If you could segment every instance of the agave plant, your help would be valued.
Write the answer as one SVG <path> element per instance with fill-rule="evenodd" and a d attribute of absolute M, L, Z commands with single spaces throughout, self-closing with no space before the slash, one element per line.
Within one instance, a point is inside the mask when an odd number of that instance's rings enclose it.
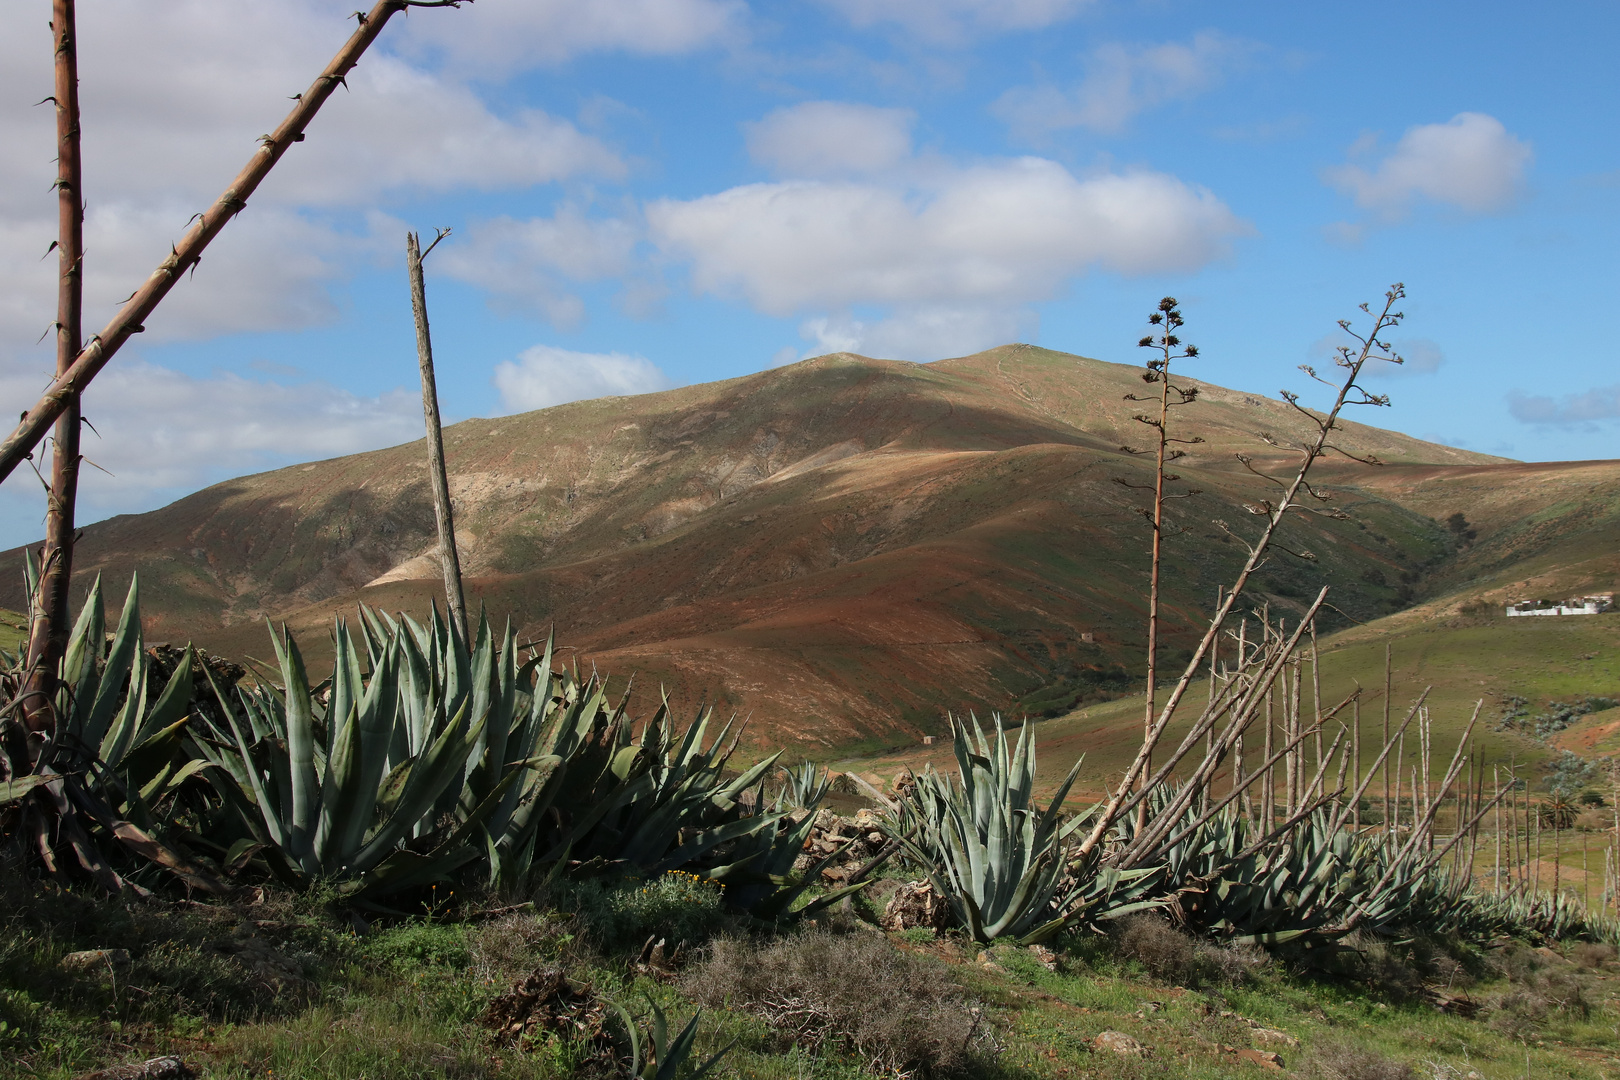
<path fill-rule="evenodd" d="M 237 807 L 285 875 L 296 881 L 333 880 L 371 896 L 419 885 L 482 858 L 486 878 L 496 888 L 521 889 L 540 871 L 655 875 L 678 868 L 769 889 L 754 899 L 762 904 L 777 892 L 798 848 L 781 827 L 787 809 L 764 810 L 758 790 L 777 757 L 766 758 L 731 778 L 725 775 L 740 740 L 727 723 L 711 743 L 708 709 L 678 736 L 667 700 L 634 736 L 624 697 L 611 703 L 604 678 L 554 672 L 551 644 L 524 657 L 510 627 L 498 639 L 483 615 L 471 646 L 434 608 L 426 624 L 362 608 L 353 634 L 341 619 L 334 629 L 336 656 L 332 680 L 313 690 L 296 644 L 284 631 L 276 643 L 282 685 L 237 688 L 240 722 L 233 714 L 202 750 L 235 783 Z"/>
<path fill-rule="evenodd" d="M 952 718 L 953 744 L 960 773 L 955 781 L 928 767 L 902 802 L 899 817 L 889 828 L 911 857 L 926 868 L 930 880 L 963 926 L 980 942 L 1009 936 L 1026 945 L 1048 939 L 1080 919 L 1098 916 L 1105 907 L 1117 916 L 1153 905 L 1148 899 L 1117 902 L 1117 895 L 1156 872 L 1153 867 L 1122 872 L 1103 867 L 1094 856 L 1066 866 L 1064 842 L 1091 817 L 1089 812 L 1063 821 L 1062 805 L 1082 763 L 1077 760 L 1043 812 L 1034 802 L 1035 747 L 1026 723 L 1011 750 L 999 715 L 991 739 L 974 717 L 971 728 Z"/>
<path fill-rule="evenodd" d="M 450 827 L 433 813 L 447 793 L 460 794 L 465 766 L 486 730 L 485 718 L 474 718 L 466 699 L 447 717 L 441 707 L 421 713 L 422 725 L 413 729 L 401 704 L 401 647 L 398 635 L 382 651 L 369 675 L 363 672 L 359 650 L 342 619 L 337 623 L 334 677 L 322 697 L 313 692 L 301 653 L 290 632 L 272 633 L 281 675 L 281 686 L 236 687 L 243 720 L 239 720 L 220 690 L 228 728 L 198 742 L 199 749 L 233 781 L 241 815 L 257 839 L 276 855 L 273 865 L 296 883 L 329 880 L 362 892 L 374 893 L 432 880 L 477 857 L 471 841 L 479 824 L 495 808 L 495 793 Z M 516 770 L 504 782 L 516 781 Z"/>
<path fill-rule="evenodd" d="M 690 1065 L 697 1038 L 701 1010 L 694 1014 L 674 1038 L 670 1039 L 668 1019 L 662 1009 L 649 997 L 650 1012 L 645 1032 L 624 1006 L 615 1001 L 611 1002 L 625 1027 L 631 1051 L 628 1075 L 636 1080 L 675 1080 Z M 735 1040 L 694 1067 L 687 1075 L 687 1080 L 697 1080 L 714 1068 L 735 1044 Z"/>
<path fill-rule="evenodd" d="M 794 767 L 785 767 L 780 770 L 783 780 L 779 798 L 789 809 L 813 809 L 824 799 L 832 784 L 830 771 L 807 760 Z"/>
<path fill-rule="evenodd" d="M 194 760 L 186 740 L 193 689 L 191 653 L 188 648 L 156 694 L 156 671 L 142 641 L 138 580 L 133 577 L 115 633 L 108 639 L 102 585 L 98 576 L 81 609 L 58 672 L 59 691 L 52 703 L 56 722 L 39 744 L 5 739 L 5 788 L 0 803 L 21 804 L 17 832 L 54 873 L 61 868 L 57 847 L 101 886 L 115 892 L 134 885 L 149 864 L 165 868 L 194 888 L 217 892 L 224 888 L 211 871 L 183 853 L 176 841 L 182 830 L 173 827 L 184 797 L 195 809 L 207 787 L 196 779 L 208 762 Z M 0 675 L 0 708 L 14 703 L 26 677 L 20 658 L 8 657 L 9 670 Z M 25 556 L 25 581 L 30 597 L 37 591 L 37 569 Z M 0 732 L 16 720 L 0 718 Z"/>

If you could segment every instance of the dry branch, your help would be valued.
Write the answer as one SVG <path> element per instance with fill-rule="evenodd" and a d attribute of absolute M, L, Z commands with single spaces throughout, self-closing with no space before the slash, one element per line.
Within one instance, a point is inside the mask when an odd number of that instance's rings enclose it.
<path fill-rule="evenodd" d="M 297 100 L 296 105 L 273 133 L 262 136 L 253 157 L 215 202 L 196 221 L 147 280 L 133 293 L 110 323 L 81 350 L 68 370 L 59 374 L 0 447 L 0 481 L 4 480 L 36 447 L 52 423 L 77 400 L 89 383 L 132 335 L 145 331 L 144 322 L 186 271 L 196 266 L 205 248 L 246 205 L 248 199 L 291 145 L 304 139 L 308 124 L 373 42 L 393 15 L 409 7 L 453 7 L 473 0 L 379 0 L 369 13 L 360 15 L 358 28 L 321 74 Z"/>
<path fill-rule="evenodd" d="M 453 513 L 448 484 L 429 324 L 426 305 L 423 259 L 450 231 L 443 228 L 425 251 L 421 250 L 418 235 L 409 231 L 406 238 L 407 258 L 421 379 L 425 427 L 442 568 L 451 620 L 464 641 L 468 641 L 468 627 L 461 571 L 455 537 Z"/>

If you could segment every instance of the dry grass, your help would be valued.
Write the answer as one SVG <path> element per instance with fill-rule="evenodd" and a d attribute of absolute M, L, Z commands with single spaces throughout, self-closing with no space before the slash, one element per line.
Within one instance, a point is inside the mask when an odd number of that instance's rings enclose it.
<path fill-rule="evenodd" d="M 1416 1080 L 1417 1075 L 1409 1065 L 1394 1060 L 1364 1046 L 1347 1040 L 1325 1040 L 1318 1043 L 1302 1061 L 1298 1071 L 1310 1080 Z"/>
<path fill-rule="evenodd" d="M 937 962 L 899 950 L 879 933 L 859 931 L 845 934 L 816 930 L 763 945 L 732 937 L 713 942 L 702 961 L 681 980 L 682 992 L 702 1004 L 743 1010 L 757 1016 L 792 1045 L 815 1051 L 830 1045 L 861 1059 L 867 1068 L 882 1073 L 913 1070 L 930 1077 L 969 1075 L 982 1059 L 990 1041 L 980 1008 Z"/>

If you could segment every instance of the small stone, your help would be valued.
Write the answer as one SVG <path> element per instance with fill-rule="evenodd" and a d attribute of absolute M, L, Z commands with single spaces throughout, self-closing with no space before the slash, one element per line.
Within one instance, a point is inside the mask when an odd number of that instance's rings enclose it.
<path fill-rule="evenodd" d="M 863 808 L 856 813 L 853 820 L 854 828 L 858 831 L 872 833 L 881 831 L 883 816 L 871 808 Z"/>
<path fill-rule="evenodd" d="M 1251 1038 L 1258 1043 L 1265 1045 L 1278 1045 L 1291 1048 L 1298 1046 L 1298 1040 L 1289 1034 L 1273 1029 L 1262 1027 L 1255 1027 L 1251 1032 Z"/>
<path fill-rule="evenodd" d="M 1271 1070 L 1282 1071 L 1284 1067 L 1281 1057 L 1274 1052 L 1264 1051 L 1247 1048 L 1238 1048 L 1235 1053 L 1238 1058 Z"/>
<path fill-rule="evenodd" d="M 1053 951 L 1039 944 L 1029 945 L 1028 950 L 1043 967 L 1052 972 L 1057 972 L 1057 956 Z"/>
<path fill-rule="evenodd" d="M 1110 1030 L 1101 1033 L 1092 1040 L 1092 1047 L 1098 1051 L 1108 1051 L 1122 1055 L 1144 1057 L 1148 1055 L 1148 1050 L 1140 1041 L 1125 1033 Z"/>
<path fill-rule="evenodd" d="M 193 1080 L 197 1076 L 178 1056 L 166 1056 L 141 1063 L 117 1066 L 83 1075 L 78 1080 Z"/>
<path fill-rule="evenodd" d="M 128 966 L 131 961 L 129 953 L 123 949 L 96 949 L 71 953 L 64 956 L 60 962 L 62 968 L 71 971 L 85 971 L 115 969 Z"/>

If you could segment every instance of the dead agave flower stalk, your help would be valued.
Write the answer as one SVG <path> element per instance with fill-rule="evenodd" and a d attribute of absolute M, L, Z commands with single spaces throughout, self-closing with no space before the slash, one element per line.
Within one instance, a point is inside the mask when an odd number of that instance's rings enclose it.
<path fill-rule="evenodd" d="M 449 493 L 431 340 L 426 304 L 423 263 L 428 254 L 451 232 L 448 228 L 437 230 L 434 240 L 424 251 L 415 232 L 408 232 L 406 238 L 407 258 L 421 379 L 425 425 L 442 568 L 451 620 L 464 641 L 468 641 L 468 628 L 462 578 L 455 538 L 453 512 Z"/>
<path fill-rule="evenodd" d="M 1125 401 L 1158 401 L 1157 415 L 1137 414 L 1134 419 L 1154 430 L 1154 450 L 1142 451 L 1123 445 L 1120 450 L 1131 455 L 1152 453 L 1156 456 L 1154 482 L 1151 489 L 1118 476 L 1114 481 L 1127 488 L 1153 491 L 1152 507 L 1140 509 L 1152 528 L 1147 630 L 1144 741 L 1149 740 L 1156 717 L 1155 710 L 1160 587 L 1165 520 L 1164 515 L 1166 500 L 1190 498 L 1201 493 L 1196 488 L 1181 492 L 1169 492 L 1166 485 L 1180 479 L 1177 474 L 1167 472 L 1166 466 L 1187 454 L 1175 444 L 1191 445 L 1204 442 L 1203 438 L 1181 439 L 1170 436 L 1171 409 L 1189 405 L 1197 399 L 1199 388 L 1172 383 L 1171 364 L 1177 360 L 1197 358 L 1197 346 L 1182 342 L 1177 332 L 1185 323 L 1175 298 L 1165 296 L 1147 321 L 1159 331 L 1142 337 L 1138 346 L 1155 350 L 1159 355 L 1148 362 L 1142 377 L 1145 382 L 1158 385 L 1159 393 L 1151 398 L 1127 393 Z M 1145 825 L 1146 803 L 1141 802 L 1139 827 Z M 1143 776 L 1151 767 L 1151 748 Z"/>
<path fill-rule="evenodd" d="M 1277 489 L 1275 496 L 1245 507 L 1252 514 L 1265 520 L 1262 532 L 1252 543 L 1243 540 L 1248 553 L 1239 575 L 1221 600 L 1187 666 L 1144 735 L 1140 749 L 1075 853 L 1083 858 L 1105 841 L 1122 813 L 1142 802 L 1157 784 L 1170 776 L 1214 723 L 1215 716 L 1230 712 L 1236 703 L 1228 701 L 1222 710 L 1212 703 L 1169 758 L 1147 779 L 1156 750 L 1188 689 L 1198 675 L 1252 575 L 1268 561 L 1274 547 L 1289 552 L 1276 538 L 1288 514 L 1305 511 L 1343 517 L 1342 513 L 1325 506 L 1331 495 L 1309 484 L 1309 473 L 1317 460 L 1335 451 L 1357 460 L 1376 464 L 1376 459 L 1354 455 L 1333 443 L 1341 413 L 1349 405 L 1388 406 L 1387 396 L 1368 393 L 1358 382 L 1369 361 L 1403 362 L 1382 336 L 1404 318 L 1394 305 L 1404 297 L 1404 287 L 1398 283 L 1385 292 L 1385 303 L 1365 336 L 1355 332 L 1347 319 L 1339 324 L 1358 344 L 1341 348 L 1334 360 L 1343 373 L 1338 384 L 1329 383 L 1308 366 L 1301 368 L 1312 378 L 1336 389 L 1331 407 L 1323 414 L 1300 405 L 1296 394 L 1284 390 L 1282 397 L 1308 421 L 1313 432 L 1304 442 L 1289 446 L 1267 435 L 1268 443 L 1298 453 L 1298 466 L 1291 479 L 1283 480 L 1257 469 L 1250 457 L 1240 455 L 1239 460 L 1250 471 Z M 1224 736 L 1206 751 L 1207 775 L 1214 775 L 1210 757 L 1223 756 L 1233 743 Z M 1325 600 L 1325 588 L 1300 623 L 1307 624 Z M 1301 730 L 1289 734 L 1293 752 L 1300 746 Z M 1309 550 L 1289 551 L 1300 558 L 1315 559 Z M 1240 713 L 1233 722 L 1241 728 L 1248 720 Z M 1362 310 L 1372 316 L 1369 305 L 1362 304 Z M 1216 525 L 1231 534 L 1225 522 Z"/>

